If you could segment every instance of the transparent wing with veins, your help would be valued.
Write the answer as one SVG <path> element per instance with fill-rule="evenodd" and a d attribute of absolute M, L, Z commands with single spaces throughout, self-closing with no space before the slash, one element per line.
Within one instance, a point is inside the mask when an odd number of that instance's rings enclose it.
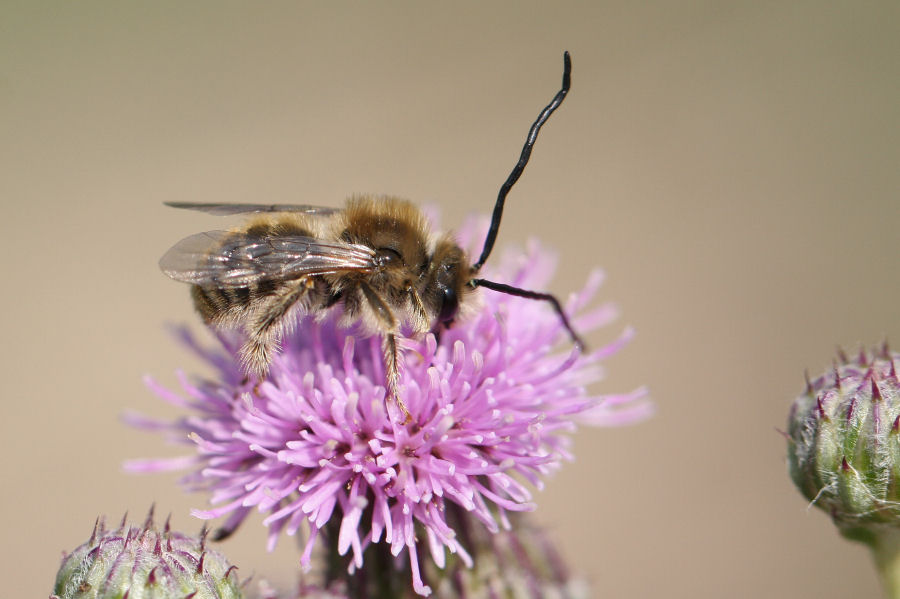
<path fill-rule="evenodd" d="M 375 251 L 368 246 L 330 241 L 295 235 L 273 236 L 255 236 L 237 232 L 211 231 L 189 236 L 176 244 L 162 257 L 159 264 L 164 273 L 175 280 L 202 286 L 227 287 L 247 287 L 260 282 L 291 280 L 305 276 L 356 271 L 374 271 Z"/>
<path fill-rule="evenodd" d="M 324 216 L 340 212 L 340 208 L 310 205 L 280 204 L 222 203 L 176 202 L 164 202 L 167 206 L 175 208 L 199 211 L 218 216 L 226 216 L 253 213 L 268 213 L 287 212 L 300 213 Z"/>

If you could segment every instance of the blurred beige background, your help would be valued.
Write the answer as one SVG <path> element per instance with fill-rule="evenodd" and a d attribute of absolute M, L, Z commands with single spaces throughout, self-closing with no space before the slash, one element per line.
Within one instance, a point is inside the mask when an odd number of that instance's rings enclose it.
<path fill-rule="evenodd" d="M 118 421 L 123 409 L 173 416 L 140 382 L 146 372 L 174 384 L 176 369 L 197 367 L 166 333 L 164 323 L 195 322 L 185 289 L 157 271 L 157 258 L 181 236 L 220 225 L 211 217 L 165 209 L 163 201 L 288 202 L 339 204 L 352 192 L 387 192 L 438 205 L 451 226 L 472 211 L 488 212 L 534 117 L 558 88 L 564 48 L 574 56 L 573 92 L 544 130 L 525 175 L 511 195 L 498 245 L 518 244 L 535 234 L 560 251 L 561 268 L 552 290 L 565 294 L 599 264 L 609 275 L 600 299 L 616 301 L 624 315 L 617 326 L 591 338 L 601 344 L 629 323 L 639 330 L 635 342 L 609 363 L 608 392 L 648 385 L 659 407 L 655 419 L 632 429 L 579 431 L 575 462 L 564 467 L 538 496 L 538 517 L 551 527 L 574 569 L 592 580 L 595 597 L 876 597 L 879 589 L 864 548 L 842 542 L 825 516 L 807 507 L 785 474 L 782 427 L 792 396 L 801 391 L 804 368 L 815 374 L 829 367 L 835 347 L 900 341 L 898 247 L 900 167 L 900 3 L 796 2 L 407 3 L 326 5 L 306 2 L 19 3 L 7 0 L 0 10 L 0 189 L 4 292 L 0 301 L 3 397 L 0 579 L 5 597 L 46 597 L 62 551 L 83 543 L 97 514 L 142 516 L 152 501 L 182 529 L 200 528 L 187 510 L 205 505 L 206 496 L 183 494 L 172 475 L 134 477 L 121 472 L 122 459 L 175 454 L 153 435 L 132 432 Z M 246 576 L 253 571 L 288 585 L 299 553 L 288 539 L 273 556 L 264 552 L 264 530 L 258 517 L 222 547 Z"/>

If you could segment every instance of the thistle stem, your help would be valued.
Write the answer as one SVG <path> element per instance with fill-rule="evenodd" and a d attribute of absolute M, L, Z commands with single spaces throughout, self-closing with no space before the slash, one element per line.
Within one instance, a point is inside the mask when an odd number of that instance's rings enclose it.
<path fill-rule="evenodd" d="M 875 563 L 887 597 L 891 599 L 900 599 L 900 530 L 896 529 L 880 530 L 874 540 L 870 543 Z"/>
<path fill-rule="evenodd" d="M 338 543 L 340 522 L 332 518 L 322 530 L 325 548 L 324 553 L 326 566 L 324 576 L 323 587 L 328 588 L 334 583 L 340 581 L 344 582 L 348 596 L 360 599 L 407 599 L 418 598 L 409 582 L 411 574 L 403 561 L 399 561 L 401 565 L 398 569 L 398 560 L 391 554 L 390 544 L 384 541 L 372 544 L 364 550 L 363 566 L 355 571 L 353 575 L 348 575 L 348 569 L 352 556 L 348 555 L 341 556 L 338 552 Z"/>

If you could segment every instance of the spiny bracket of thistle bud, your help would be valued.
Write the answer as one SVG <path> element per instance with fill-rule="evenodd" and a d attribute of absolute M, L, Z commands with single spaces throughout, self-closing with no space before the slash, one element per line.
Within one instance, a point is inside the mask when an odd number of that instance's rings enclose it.
<path fill-rule="evenodd" d="M 807 383 L 805 391 L 793 402 L 788 422 L 788 467 L 793 481 L 810 502 L 830 514 L 843 536 L 875 545 L 886 528 L 900 532 L 900 382 L 898 375 L 900 354 L 893 352 L 885 345 L 868 353 L 862 349 L 856 358 L 849 358 L 841 349 L 832 370 Z"/>
<path fill-rule="evenodd" d="M 107 529 L 104 519 L 98 517 L 89 540 L 71 552 L 64 555 L 50 599 L 239 599 L 243 597 L 235 566 L 230 565 L 222 554 L 206 548 L 205 535 L 191 536 L 170 530 L 168 519 L 161 531 L 154 526 L 151 510 L 143 525 L 129 525 L 125 516 L 116 529 Z"/>

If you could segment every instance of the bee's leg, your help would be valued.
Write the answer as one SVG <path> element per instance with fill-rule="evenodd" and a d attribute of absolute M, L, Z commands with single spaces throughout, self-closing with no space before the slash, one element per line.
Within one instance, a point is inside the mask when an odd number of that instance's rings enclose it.
<path fill-rule="evenodd" d="M 359 286 L 367 302 L 372 309 L 374 314 L 382 324 L 384 331 L 395 332 L 399 329 L 399 324 L 395 316 L 386 302 L 366 283 L 362 282 Z"/>
<path fill-rule="evenodd" d="M 404 414 L 406 423 L 411 422 L 411 415 L 402 400 L 399 393 L 400 371 L 399 349 L 396 338 L 396 333 L 399 327 L 399 323 L 387 304 L 367 283 L 361 283 L 360 288 L 373 312 L 381 322 L 386 332 L 383 341 L 383 350 L 388 398 L 393 399 Z"/>
<path fill-rule="evenodd" d="M 430 323 L 427 311 L 423 301 L 415 288 L 410 285 L 407 289 L 411 302 L 413 319 L 413 329 L 418 335 L 429 331 Z"/>
<path fill-rule="evenodd" d="M 242 347 L 240 353 L 241 361 L 248 372 L 256 375 L 260 382 L 265 378 L 274 352 L 278 350 L 279 344 L 286 327 L 284 320 L 291 307 L 308 293 L 310 280 L 304 277 L 281 292 L 268 297 L 248 324 L 246 328 L 248 338 Z"/>
<path fill-rule="evenodd" d="M 399 369 L 399 350 L 395 333 L 387 333 L 383 339 L 383 350 L 386 373 L 386 382 L 389 397 L 396 401 L 398 406 L 404 414 L 404 424 L 409 424 L 412 420 L 411 415 L 401 398 L 399 391 L 400 372 Z"/>

